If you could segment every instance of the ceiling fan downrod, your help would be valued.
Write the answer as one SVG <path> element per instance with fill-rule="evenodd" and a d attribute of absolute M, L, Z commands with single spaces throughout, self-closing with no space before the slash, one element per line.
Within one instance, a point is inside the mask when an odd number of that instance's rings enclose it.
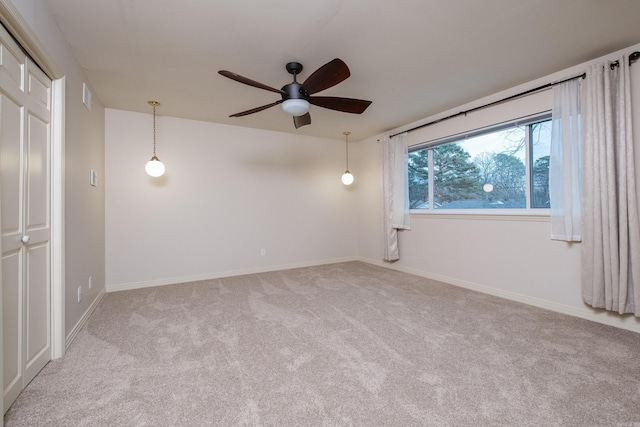
<path fill-rule="evenodd" d="M 297 82 L 297 75 L 301 72 L 303 68 L 302 64 L 295 62 L 290 62 L 286 64 L 286 69 L 289 73 L 293 75 L 293 82 L 282 87 L 282 91 L 286 92 L 286 95 L 282 93 L 282 100 L 293 99 L 303 99 L 308 100 L 308 94 L 304 90 L 301 84 Z"/>

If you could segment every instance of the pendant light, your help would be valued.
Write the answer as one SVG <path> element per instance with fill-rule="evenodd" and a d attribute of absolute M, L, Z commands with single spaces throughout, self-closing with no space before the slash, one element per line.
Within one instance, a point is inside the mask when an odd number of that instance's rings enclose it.
<path fill-rule="evenodd" d="M 156 107 L 160 105 L 160 103 L 156 101 L 147 101 L 153 108 L 153 155 L 149 162 L 146 163 L 145 169 L 148 175 L 155 177 L 159 177 L 163 175 L 165 171 L 165 167 L 156 154 Z"/>
<path fill-rule="evenodd" d="M 354 176 L 349 172 L 348 165 L 348 136 L 349 136 L 351 132 L 346 131 L 342 133 L 345 135 L 346 159 L 346 170 L 342 176 L 341 180 L 344 185 L 350 185 L 352 184 L 354 180 Z"/>

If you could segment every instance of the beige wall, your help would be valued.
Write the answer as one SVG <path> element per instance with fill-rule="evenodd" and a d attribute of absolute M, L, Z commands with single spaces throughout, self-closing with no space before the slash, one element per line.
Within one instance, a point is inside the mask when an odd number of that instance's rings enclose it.
<path fill-rule="evenodd" d="M 82 103 L 83 82 L 89 83 L 79 65 L 73 57 L 70 50 L 48 10 L 43 0 L 11 0 L 55 63 L 65 76 L 66 87 L 65 100 L 65 190 L 66 196 L 64 209 L 65 213 L 65 325 L 66 335 L 71 332 L 105 286 L 104 223 L 104 109 L 95 95 L 92 111 L 88 111 Z M 99 184 L 96 188 L 89 185 L 89 172 L 92 167 L 98 172 Z M 77 286 L 82 286 L 83 297 L 81 303 L 77 302 Z M 91 275 L 93 279 L 92 289 L 88 290 L 88 279 Z"/>
<path fill-rule="evenodd" d="M 145 174 L 144 165 L 152 157 L 152 115 L 106 109 L 106 235 L 107 288 L 113 289 L 169 283 L 335 260 L 351 259 L 356 256 L 356 194 L 358 183 L 351 187 L 342 186 L 340 179 L 345 166 L 344 141 L 309 137 L 162 116 L 160 105 L 157 120 L 157 155 L 167 167 L 166 175 L 154 179 Z M 259 253 L 264 247 L 266 255 Z"/>
<path fill-rule="evenodd" d="M 400 260 L 390 266 L 395 268 L 469 288 L 569 314 L 640 331 L 640 320 L 630 316 L 621 316 L 592 309 L 581 301 L 580 273 L 581 269 L 580 245 L 550 240 L 550 218 L 537 216 L 514 217 L 423 214 L 412 214 L 411 230 L 399 233 Z M 378 263 L 382 262 L 381 177 L 381 149 L 376 137 L 360 143 L 358 162 L 363 180 L 359 194 L 358 232 L 359 254 L 363 259 Z M 552 109 L 552 90 L 453 119 L 410 133 L 410 144 L 416 144 Z M 587 64 L 582 64 L 503 92 L 422 120 L 391 132 L 392 134 L 405 129 L 500 99 L 555 80 L 583 73 Z M 640 63 L 632 67 L 632 91 L 640 106 Z M 640 117 L 635 113 L 636 127 L 640 130 Z M 640 134 L 638 136 L 636 157 L 640 151 Z M 640 50 L 639 44 L 624 51 Z M 612 53 L 607 59 L 616 58 L 619 53 Z"/>

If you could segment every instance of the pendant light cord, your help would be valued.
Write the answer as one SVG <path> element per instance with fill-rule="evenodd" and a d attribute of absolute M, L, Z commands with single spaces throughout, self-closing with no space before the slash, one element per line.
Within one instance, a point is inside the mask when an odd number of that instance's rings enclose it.
<path fill-rule="evenodd" d="M 156 154 L 156 107 L 160 105 L 161 104 L 157 101 L 148 101 L 148 104 L 152 106 L 153 108 L 153 157 L 157 157 Z"/>
<path fill-rule="evenodd" d="M 154 103 L 153 108 L 153 156 L 156 157 L 156 106 Z"/>
<path fill-rule="evenodd" d="M 346 159 L 346 168 L 348 171 L 348 134 L 349 136 L 350 132 L 343 132 L 343 133 L 345 136 L 345 141 Z"/>

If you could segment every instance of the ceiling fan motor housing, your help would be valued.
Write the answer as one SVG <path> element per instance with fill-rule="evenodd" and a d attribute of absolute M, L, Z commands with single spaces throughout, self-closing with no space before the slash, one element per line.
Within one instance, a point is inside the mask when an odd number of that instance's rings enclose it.
<path fill-rule="evenodd" d="M 301 84 L 296 82 L 291 83 L 286 85 L 282 87 L 282 91 L 287 92 L 282 94 L 282 100 L 293 99 L 303 99 L 308 101 L 309 97 L 307 93 L 303 88 Z"/>

